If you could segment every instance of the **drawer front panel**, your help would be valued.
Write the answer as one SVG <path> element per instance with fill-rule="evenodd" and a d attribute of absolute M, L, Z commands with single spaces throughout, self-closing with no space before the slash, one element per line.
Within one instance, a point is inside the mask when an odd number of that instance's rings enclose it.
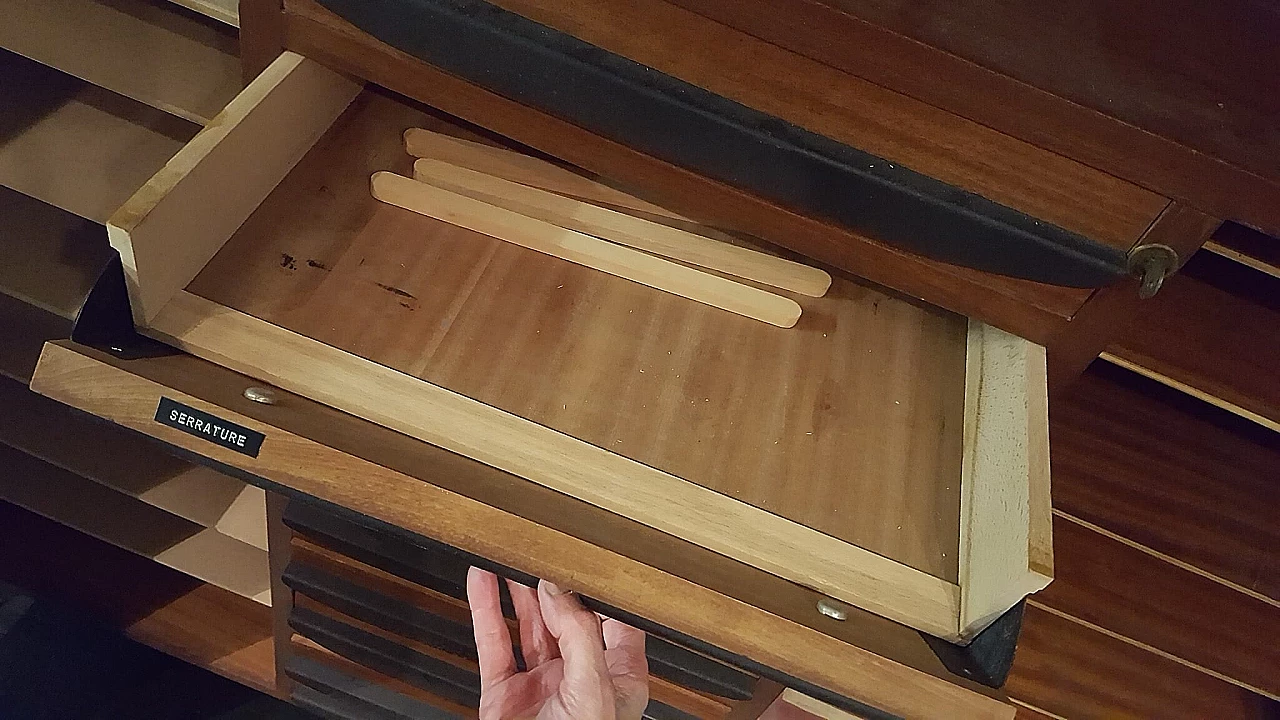
<path fill-rule="evenodd" d="M 444 3 L 422 2 L 372 5 L 346 0 L 324 0 L 323 4 L 380 40 L 488 89 L 651 155 L 812 215 L 830 219 L 856 231 L 929 257 L 1001 274 L 1074 287 L 1094 287 L 1111 281 L 1124 274 L 1124 252 L 865 152 L 748 107 L 483 2 L 468 2 L 462 11 Z"/>
<path fill-rule="evenodd" d="M 672 545 L 648 545 L 643 527 L 583 525 L 601 533 L 591 543 L 555 529 L 558 516 L 585 517 L 572 502 L 553 507 L 527 494 L 529 483 L 496 483 L 474 463 L 288 393 L 278 393 L 276 406 L 247 401 L 242 393 L 254 381 L 206 362 L 182 355 L 122 360 L 63 342 L 47 346 L 33 389 L 80 409 L 157 438 L 224 471 L 282 492 L 299 492 L 358 511 L 397 536 L 429 536 L 472 555 L 467 561 L 499 571 L 509 567 L 572 586 L 612 607 L 598 606 L 632 625 L 696 649 L 701 653 L 863 714 L 875 713 L 852 696 L 899 716 L 928 715 L 944 707 L 957 717 L 1007 718 L 1008 706 L 944 669 L 917 633 L 854 609 L 844 623 L 831 622 L 829 635 L 784 617 L 813 611 L 812 601 L 797 596 L 794 608 L 773 604 L 790 596 L 789 584 L 742 566 L 735 574 L 711 553 L 698 554 L 700 569 L 687 568 L 690 579 L 702 574 L 718 591 L 660 569 L 661 557 L 684 556 Z M 251 459 L 155 422 L 154 411 L 160 397 L 167 397 L 268 435 L 259 456 Z M 542 519 L 538 523 L 458 494 L 469 487 L 499 506 L 515 497 Z M 634 550 L 652 555 L 648 565 L 608 549 L 609 539 L 628 536 L 642 543 Z M 738 593 L 754 599 L 756 584 L 771 591 L 758 599 L 769 611 L 732 597 Z M 465 480 L 450 492 L 442 473 Z"/>

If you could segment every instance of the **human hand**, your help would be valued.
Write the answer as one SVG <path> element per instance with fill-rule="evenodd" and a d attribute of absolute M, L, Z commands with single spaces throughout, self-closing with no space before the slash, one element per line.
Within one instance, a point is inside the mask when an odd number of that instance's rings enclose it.
<path fill-rule="evenodd" d="M 494 574 L 473 567 L 468 571 L 467 592 L 473 620 L 481 680 L 480 720 L 639 720 L 648 702 L 648 674 L 644 633 L 612 619 L 605 620 L 583 607 L 577 596 L 543 580 L 536 589 L 507 580 L 519 624 L 520 644 L 527 671 L 517 672 L 510 634 L 501 609 L 498 580 Z"/>

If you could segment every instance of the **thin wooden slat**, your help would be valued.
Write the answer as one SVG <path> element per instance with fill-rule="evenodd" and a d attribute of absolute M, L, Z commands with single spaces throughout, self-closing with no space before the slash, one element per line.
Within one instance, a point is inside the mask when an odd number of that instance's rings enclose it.
<path fill-rule="evenodd" d="M 188 283 L 359 92 L 360 84 L 292 53 L 283 54 L 234 99 L 206 130 L 189 143 L 112 215 L 107 224 L 110 239 L 123 261 L 135 322 L 144 327 L 172 295 Z"/>
<path fill-rule="evenodd" d="M 89 480 L 60 469 L 5 445 L 0 445 L 3 470 L 0 474 L 0 498 L 28 509 L 227 590 L 267 605 L 271 603 L 266 553 L 212 530 L 207 529 Z"/>
<path fill-rule="evenodd" d="M 377 202 L 369 193 L 368 177 L 381 169 L 406 174 L 413 164 L 398 142 L 404 127 L 453 127 L 400 99 L 366 91 L 187 287 L 194 294 L 483 402 L 954 582 L 956 577 L 966 320 L 838 276 L 825 297 L 805 299 L 805 313 L 795 328 L 781 329 Z"/>
<path fill-rule="evenodd" d="M 1280 326 L 1280 280 L 1214 254 L 1199 252 L 1177 274 L 1168 279 L 1157 296 L 1151 299 L 1125 333 L 1112 342 L 1108 354 L 1126 366 L 1280 432 L 1280 334 L 1274 330 Z"/>
<path fill-rule="evenodd" d="M 0 46 L 116 93 L 203 126 L 208 123 L 241 89 L 235 34 L 157 4 L 136 0 L 44 0 L 35 3 L 18 0 L 4 0 L 0 5 L 6 21 L 0 28 Z"/>
<path fill-rule="evenodd" d="M 0 116 L 0 184 L 95 222 L 103 222 L 196 134 L 198 126 L 11 53 L 0 51 Z"/>
<path fill-rule="evenodd" d="M 1205 245 L 1205 249 L 1228 258 L 1274 277 L 1280 278 L 1280 240 L 1239 224 L 1230 222 L 1222 224 Z"/>
<path fill-rule="evenodd" d="M 1047 421 L 1044 349 L 973 320 L 969 327 L 967 360 L 960 540 L 961 634 L 971 638 L 1028 594 L 1041 589 L 1053 579 L 1050 515 Z"/>
<path fill-rule="evenodd" d="M 1280 680 L 1274 671 L 1280 667 L 1280 647 L 1273 641 L 1280 636 L 1280 603 L 1270 604 L 1244 594 L 1211 579 L 1187 571 L 1060 516 L 1054 520 L 1058 576 L 1048 588 L 1035 596 L 1036 602 L 1114 632 L 1142 644 L 1164 652 L 1273 698 L 1280 696 Z"/>
<path fill-rule="evenodd" d="M 58 600 L 121 629 L 128 637 L 223 676 L 278 697 L 269 609 L 258 603 L 192 577 L 11 504 L 0 501 L 0 548 L 22 548 L 22 552 L 0 552 L 0 577 L 40 596 Z"/>
<path fill-rule="evenodd" d="M 233 27 L 239 28 L 240 24 L 238 0 L 170 0 L 168 1 Z"/>
<path fill-rule="evenodd" d="M 430 185 L 387 172 L 378 172 L 372 178 L 372 195 L 381 201 L 559 258 L 780 327 L 790 328 L 799 320 L 801 308 L 795 301 L 560 227 Z"/>
<path fill-rule="evenodd" d="M 215 471 L 173 457 L 154 444 L 122 429 L 103 425 L 59 403 L 29 391 L 24 384 L 0 378 L 0 441 L 43 461 L 137 499 L 206 528 L 210 528 L 265 550 L 265 538 L 257 540 L 265 531 L 265 510 L 240 497 L 255 494 L 244 482 Z"/>
<path fill-rule="evenodd" d="M 804 584 L 851 603 L 942 637 L 956 637 L 957 586 L 935 577 L 558 432 L 190 294 L 180 291 L 154 321 L 151 328 L 181 349 L 447 449 L 471 457 Z"/>
<path fill-rule="evenodd" d="M 474 199 L 563 227 L 651 253 L 812 297 L 822 297 L 831 286 L 831 277 L 825 271 L 607 209 L 441 161 L 423 158 L 414 163 L 414 178 Z"/>
<path fill-rule="evenodd" d="M 1167 720 L 1202 720 L 1210 717 L 1222 720 L 1269 720 L 1280 710 L 1279 703 L 1058 615 L 1030 603 L 1026 609 L 1013 668 L 1004 689 L 1011 698 L 1066 718 L 1161 718 Z"/>
<path fill-rule="evenodd" d="M 1123 369 L 1099 361 L 1051 406 L 1054 508 L 1251 591 L 1280 601 L 1280 530 L 1274 519 L 1280 516 L 1280 497 L 1274 491 L 1276 468 L 1280 466 L 1280 436 L 1265 428 Z"/>
<path fill-rule="evenodd" d="M 1012 718 L 1012 711 L 977 687 L 942 672 L 936 675 L 893 661 L 891 651 L 881 655 L 813 629 L 575 537 L 443 489 L 431 483 L 310 440 L 281 428 L 294 426 L 289 407 L 272 408 L 251 403 L 240 395 L 238 383 L 247 379 L 184 355 L 131 362 L 132 372 L 107 355 L 51 343 L 35 382 L 36 391 L 185 449 L 194 450 L 268 480 L 520 570 L 573 588 L 595 599 L 824 688 L 903 716 L 949 715 L 958 718 Z M 270 436 L 257 458 L 249 458 L 152 421 L 160 394 Z M 288 405 L 299 404 L 325 416 L 325 409 L 297 396 L 289 396 Z M 345 416 L 333 411 L 332 422 L 341 425 Z M 740 627 L 753 627 L 756 632 L 740 633 Z M 217 405 L 202 397 L 217 397 Z"/>
<path fill-rule="evenodd" d="M 511 181 L 572 197 L 645 212 L 678 220 L 688 220 L 683 216 L 659 205 L 651 203 L 545 160 L 503 148 L 422 128 L 409 128 L 404 133 L 405 148 L 409 154 L 419 158 L 431 158 Z"/>

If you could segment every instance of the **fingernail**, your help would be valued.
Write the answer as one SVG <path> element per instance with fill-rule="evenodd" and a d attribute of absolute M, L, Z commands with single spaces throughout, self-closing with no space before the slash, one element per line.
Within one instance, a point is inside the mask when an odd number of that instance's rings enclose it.
<path fill-rule="evenodd" d="M 554 596 L 562 595 L 571 593 L 571 591 L 563 589 L 554 583 L 549 581 L 543 580 L 543 584 L 548 594 Z"/>

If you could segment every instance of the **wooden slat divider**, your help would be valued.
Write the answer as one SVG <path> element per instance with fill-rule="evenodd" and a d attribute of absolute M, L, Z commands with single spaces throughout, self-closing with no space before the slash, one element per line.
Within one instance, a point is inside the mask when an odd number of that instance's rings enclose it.
<path fill-rule="evenodd" d="M 275 662 L 269 609 L 258 603 L 209 584 L 7 502 L 0 502 L 0 547 L 22 549 L 0 553 L 0 577 L 38 595 L 59 601 L 119 628 L 130 638 L 259 690 L 280 697 L 275 681 Z"/>
<path fill-rule="evenodd" d="M 0 10 L 6 20 L 0 27 L 0 46 L 75 77 L 199 125 L 206 125 L 241 89 L 235 34 L 223 26 L 203 21 L 164 4 L 137 0 L 2 0 Z"/>

